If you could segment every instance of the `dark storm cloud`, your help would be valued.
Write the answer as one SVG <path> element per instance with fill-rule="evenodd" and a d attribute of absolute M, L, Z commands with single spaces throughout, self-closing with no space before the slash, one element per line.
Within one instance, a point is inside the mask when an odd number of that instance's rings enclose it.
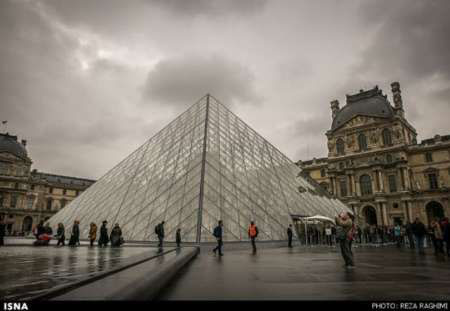
<path fill-rule="evenodd" d="M 155 4 L 174 13 L 181 15 L 222 15 L 235 14 L 242 15 L 253 14 L 261 11 L 267 2 L 266 0 L 248 0 L 244 1 L 240 0 L 230 0 L 226 1 L 218 0 L 182 0 L 184 1 L 176 0 L 149 0 L 148 3 Z"/>
<path fill-rule="evenodd" d="M 161 104 L 168 105 L 172 105 L 185 107 L 193 103 L 208 93 L 212 95 L 226 105 L 239 104 L 256 104 L 261 100 L 256 94 L 253 87 L 253 82 L 254 78 L 249 69 L 238 63 L 217 55 L 206 57 L 195 55 L 164 60 L 160 62 L 149 72 L 147 80 L 143 90 L 145 98 L 150 102 L 155 101 Z"/>
<path fill-rule="evenodd" d="M 437 73 L 450 79 L 450 63 L 449 59 L 450 43 L 449 37 L 450 31 L 450 2 L 445 0 L 429 1 L 414 0 L 400 1 L 383 1 L 369 2 L 361 6 L 361 20 L 369 23 L 365 24 L 370 27 L 379 27 L 374 39 L 363 55 L 364 61 L 359 69 L 393 72 L 403 77 L 420 78 Z"/>

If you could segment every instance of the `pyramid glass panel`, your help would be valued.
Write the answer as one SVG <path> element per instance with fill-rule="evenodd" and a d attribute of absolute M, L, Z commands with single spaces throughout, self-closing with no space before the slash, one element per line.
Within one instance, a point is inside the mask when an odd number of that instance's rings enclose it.
<path fill-rule="evenodd" d="M 291 215 L 313 216 L 318 215 L 333 217 L 337 212 L 349 210 L 342 202 L 331 197 L 301 173 L 301 169 L 212 96 L 206 95 L 112 169 L 87 190 L 50 219 L 51 226 L 61 222 L 69 229 L 75 219 L 80 221 L 81 238 L 87 238 L 91 221 L 100 224 L 104 220 L 108 221 L 110 227 L 117 222 L 121 226 L 125 240 L 146 241 L 157 241 L 153 228 L 164 219 L 167 241 L 175 240 L 175 231 L 180 227 L 183 242 L 207 242 L 215 240 L 211 233 L 220 219 L 224 223 L 224 241 L 248 241 L 247 227 L 254 220 L 260 231 L 259 240 L 284 240 L 287 225 L 292 222 Z"/>

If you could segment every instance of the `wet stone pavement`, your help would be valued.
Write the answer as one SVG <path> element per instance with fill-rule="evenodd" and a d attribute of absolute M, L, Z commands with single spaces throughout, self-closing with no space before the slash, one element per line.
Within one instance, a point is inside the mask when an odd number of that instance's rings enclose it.
<path fill-rule="evenodd" d="M 83 246 L 77 247 L 63 247 L 49 246 L 45 247 L 21 246 L 9 246 L 0 248 L 0 297 L 3 299 L 16 299 L 20 298 L 25 299 L 45 292 L 59 285 L 73 282 L 86 277 L 92 276 L 100 272 L 116 268 L 133 260 L 133 258 L 144 253 L 153 254 L 157 254 L 157 248 L 145 247 L 127 247 L 113 248 L 109 247 L 105 248 Z"/>
<path fill-rule="evenodd" d="M 158 298 L 164 300 L 294 300 L 450 300 L 450 260 L 446 257 L 437 257 L 428 249 L 426 255 L 419 255 L 408 249 L 397 249 L 393 247 L 367 248 L 355 248 L 356 269 L 345 269 L 340 253 L 336 249 L 324 247 L 316 248 L 296 248 L 260 249 L 256 255 L 251 254 L 250 245 L 248 250 L 225 250 L 225 256 L 215 258 L 210 249 L 202 248 L 200 256 L 177 274 L 177 278 Z"/>

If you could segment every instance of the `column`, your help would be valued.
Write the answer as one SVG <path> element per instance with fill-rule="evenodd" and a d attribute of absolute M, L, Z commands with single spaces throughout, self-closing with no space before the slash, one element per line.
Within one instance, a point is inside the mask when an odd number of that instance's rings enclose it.
<path fill-rule="evenodd" d="M 411 205 L 409 201 L 405 201 L 404 204 L 405 202 L 405 207 L 406 211 L 407 221 L 411 222 L 412 223 L 413 221 L 412 216 Z"/>
<path fill-rule="evenodd" d="M 377 175 L 373 173 L 376 173 L 374 172 L 370 175 L 372 175 L 371 178 L 372 189 L 374 192 L 378 192 L 377 184 L 376 182 L 376 178 L 373 177 Z"/>
<path fill-rule="evenodd" d="M 405 180 L 403 172 L 404 170 L 403 168 L 399 168 L 400 171 L 401 185 L 402 190 L 405 191 L 406 189 L 405 184 Z"/>
<path fill-rule="evenodd" d="M 383 224 L 387 226 L 388 224 L 388 220 L 386 207 L 386 203 L 381 202 L 380 205 L 382 214 Z"/>
<path fill-rule="evenodd" d="M 375 176 L 375 183 L 376 189 L 375 187 L 375 192 L 380 192 L 380 184 L 379 175 L 377 170 L 373 171 L 373 172 Z"/>
<path fill-rule="evenodd" d="M 384 183 L 383 176 L 381 170 L 378 171 L 378 172 L 380 183 L 380 192 L 384 192 Z"/>
<path fill-rule="evenodd" d="M 352 179 L 352 175 L 348 174 L 350 175 L 346 175 L 348 176 L 348 194 L 349 196 L 353 196 L 354 189 L 353 186 Z"/>
<path fill-rule="evenodd" d="M 357 194 L 356 183 L 354 174 L 352 174 L 351 177 L 352 182 L 353 196 L 357 196 Z"/>
<path fill-rule="evenodd" d="M 409 169 L 405 168 L 403 170 L 405 185 L 405 190 L 410 190 L 410 182 L 409 177 L 408 170 Z"/>
<path fill-rule="evenodd" d="M 338 193 L 336 181 L 336 177 L 333 177 L 332 180 L 333 188 L 333 192 L 334 196 L 338 196 Z"/>

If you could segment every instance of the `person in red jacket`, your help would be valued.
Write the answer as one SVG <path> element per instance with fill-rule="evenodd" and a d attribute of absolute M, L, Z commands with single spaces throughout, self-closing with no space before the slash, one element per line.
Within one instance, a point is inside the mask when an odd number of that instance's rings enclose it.
<path fill-rule="evenodd" d="M 258 234 L 258 229 L 256 225 L 255 225 L 253 221 L 251 221 L 251 223 L 249 227 L 248 232 L 249 237 L 251 240 L 252 245 L 253 249 L 253 254 L 255 254 L 257 250 L 256 247 L 255 240 Z"/>

